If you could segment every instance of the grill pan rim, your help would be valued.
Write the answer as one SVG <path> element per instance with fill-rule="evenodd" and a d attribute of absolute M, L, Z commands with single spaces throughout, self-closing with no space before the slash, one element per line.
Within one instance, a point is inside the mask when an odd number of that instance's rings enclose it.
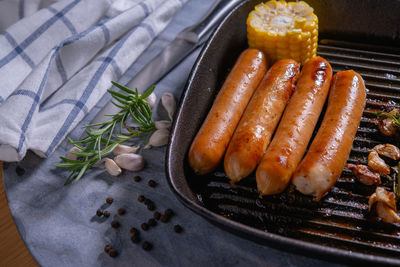
<path fill-rule="evenodd" d="M 230 18 L 234 14 L 245 5 L 251 2 L 261 2 L 256 0 L 245 0 L 232 10 L 214 31 L 202 49 L 192 69 L 183 91 L 173 122 L 169 143 L 166 154 L 165 161 L 166 176 L 169 186 L 179 201 L 192 211 L 204 217 L 211 222 L 221 228 L 240 236 L 268 246 L 275 245 L 280 249 L 315 258 L 320 258 L 323 256 L 329 256 L 329 260 L 336 262 L 348 263 L 361 262 L 367 262 L 391 265 L 400 265 L 400 259 L 350 251 L 343 249 L 321 245 L 309 241 L 305 241 L 268 232 L 252 227 L 225 217 L 204 207 L 195 197 L 188 184 L 183 169 L 179 169 L 176 165 L 175 157 L 176 149 L 179 145 L 179 141 L 176 136 L 180 125 L 182 124 L 181 119 L 184 107 L 187 103 L 190 91 L 192 91 L 194 82 L 206 53 L 223 26 Z M 295 252 L 291 248 L 297 249 Z"/>

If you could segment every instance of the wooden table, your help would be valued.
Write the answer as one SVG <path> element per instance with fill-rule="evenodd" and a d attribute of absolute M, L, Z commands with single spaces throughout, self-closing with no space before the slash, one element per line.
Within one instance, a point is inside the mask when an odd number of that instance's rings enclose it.
<path fill-rule="evenodd" d="M 27 266 L 38 266 L 26 247 L 19 234 L 10 212 L 6 198 L 3 185 L 2 174 L 2 164 L 0 161 L 0 217 L 1 215 L 0 224 L 0 266 L 8 267 L 8 266 L 12 267 L 16 266 L 20 267 Z"/>

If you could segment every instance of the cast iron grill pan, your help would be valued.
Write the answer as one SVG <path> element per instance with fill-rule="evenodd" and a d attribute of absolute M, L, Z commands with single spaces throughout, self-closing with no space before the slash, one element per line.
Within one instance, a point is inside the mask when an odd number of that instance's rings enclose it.
<path fill-rule="evenodd" d="M 368 213 L 368 198 L 375 190 L 375 186 L 367 186 L 357 182 L 351 172 L 345 167 L 336 184 L 320 202 L 314 202 L 311 197 L 305 196 L 290 188 L 281 194 L 273 196 L 264 196 L 261 200 L 258 196 L 254 174 L 231 187 L 221 165 L 211 174 L 199 177 L 191 171 L 187 164 L 186 153 L 212 102 L 213 98 L 205 100 L 193 91 L 184 93 L 181 107 L 174 126 L 173 135 L 167 155 L 168 174 L 172 188 L 189 207 L 203 215 L 228 227 L 231 222 L 238 222 L 234 228 L 240 232 L 240 226 L 244 225 L 254 229 L 254 235 L 262 239 L 264 233 L 273 234 L 263 237 L 267 240 L 276 235 L 284 243 L 291 239 L 301 241 L 297 246 L 312 244 L 312 249 L 319 245 L 319 252 L 335 253 L 361 259 L 363 255 L 369 256 L 364 259 L 384 263 L 400 264 L 400 225 L 381 222 L 375 216 Z M 400 109 L 400 56 L 395 45 L 376 45 L 377 39 L 372 42 L 365 42 L 361 33 L 359 41 L 349 38 L 335 39 L 336 35 L 323 33 L 318 49 L 318 54 L 328 60 L 335 72 L 350 69 L 357 71 L 365 80 L 367 91 L 366 107 L 347 162 L 367 164 L 368 150 L 378 144 L 389 143 L 400 145 L 396 138 L 388 138 L 380 133 L 377 126 L 378 122 L 373 112 L 382 110 L 389 111 L 394 108 Z M 218 29 L 202 53 L 188 82 L 189 91 L 192 87 L 207 86 L 196 83 L 196 79 L 206 70 L 200 63 L 207 62 L 207 50 L 212 50 L 213 42 L 218 42 Z M 195 109 L 191 93 L 196 95 L 206 107 L 197 112 L 202 117 L 193 123 L 195 130 L 187 124 L 189 108 Z M 218 89 L 229 69 L 219 72 L 222 66 L 215 63 L 217 68 L 211 71 L 215 74 L 214 87 Z M 392 192 L 396 174 L 392 171 L 391 178 L 383 178 L 381 186 Z M 244 41 L 229 49 L 238 55 L 245 47 Z M 237 13 L 248 5 L 254 5 L 254 1 L 243 5 L 232 14 Z M 236 58 L 231 56 L 226 65 L 232 65 Z M 391 167 L 397 166 L 395 161 L 387 161 Z M 231 23 L 228 18 L 223 24 Z M 185 126 L 191 129 L 185 132 Z M 180 160 L 183 166 L 176 163 Z"/>

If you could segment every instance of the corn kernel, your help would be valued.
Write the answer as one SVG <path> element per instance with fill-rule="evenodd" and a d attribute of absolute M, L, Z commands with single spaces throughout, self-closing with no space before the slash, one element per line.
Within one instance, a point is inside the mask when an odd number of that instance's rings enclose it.
<path fill-rule="evenodd" d="M 302 1 L 296 2 L 289 2 L 272 0 L 258 5 L 250 13 L 247 19 L 248 42 L 250 47 L 257 48 L 265 52 L 271 60 L 276 60 L 286 58 L 291 58 L 303 64 L 316 55 L 318 39 L 318 17 L 313 13 L 313 9 L 306 3 Z"/>

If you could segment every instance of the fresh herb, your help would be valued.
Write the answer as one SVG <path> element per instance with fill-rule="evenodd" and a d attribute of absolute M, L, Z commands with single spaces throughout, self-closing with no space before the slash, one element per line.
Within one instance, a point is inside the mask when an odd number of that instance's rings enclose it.
<path fill-rule="evenodd" d="M 145 99 L 155 90 L 155 85 L 147 90 L 144 94 L 140 95 L 137 89 L 134 91 L 113 81 L 112 84 L 122 90 L 124 93 L 108 90 L 113 99 L 112 103 L 121 110 L 117 114 L 109 115 L 110 119 L 98 124 L 87 125 L 85 132 L 88 137 L 82 140 L 74 141 L 68 137 L 70 144 L 77 148 L 77 151 L 70 151 L 70 153 L 76 155 L 77 159 L 71 159 L 64 157 L 59 157 L 63 162 L 53 166 L 67 168 L 70 173 L 64 185 L 76 182 L 85 174 L 87 170 L 91 168 L 105 156 L 109 154 L 121 143 L 128 142 L 131 138 L 154 131 L 155 127 L 152 117 L 152 112 L 148 103 Z M 126 124 L 128 118 L 134 119 L 139 125 L 138 127 L 131 127 Z"/>
<path fill-rule="evenodd" d="M 373 112 L 374 116 L 375 114 L 379 119 L 388 118 L 392 119 L 393 121 L 392 123 L 395 125 L 400 127 L 400 113 L 394 114 L 386 112 L 379 111 L 381 112 Z"/>

